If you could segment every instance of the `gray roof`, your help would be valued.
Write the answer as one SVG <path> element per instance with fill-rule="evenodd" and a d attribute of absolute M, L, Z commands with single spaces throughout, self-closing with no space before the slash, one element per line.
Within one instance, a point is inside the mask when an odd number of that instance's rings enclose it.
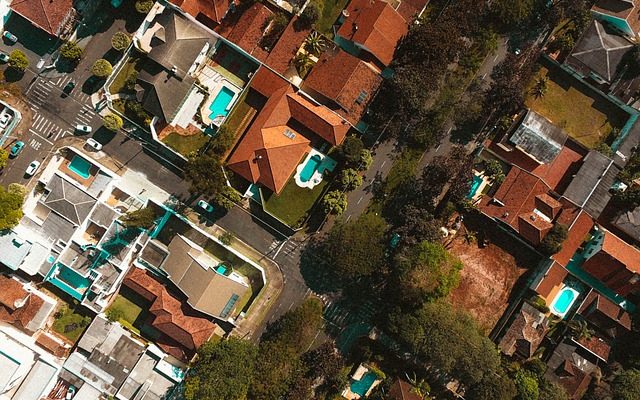
<path fill-rule="evenodd" d="M 160 71 L 154 74 L 142 69 L 138 76 L 138 83 L 143 89 L 142 96 L 137 99 L 142 103 L 145 110 L 154 115 L 163 118 L 167 121 L 171 120 L 178 110 L 183 100 L 189 93 L 195 81 L 189 75 L 183 79 L 178 79 L 171 74 L 165 71 Z"/>
<path fill-rule="evenodd" d="M 17 270 L 19 266 L 28 254 L 32 247 L 31 243 L 21 238 L 13 231 L 4 231 L 0 233 L 0 263 L 13 270 Z"/>
<path fill-rule="evenodd" d="M 620 169 L 616 167 L 611 159 L 599 152 L 591 150 L 584 159 L 583 163 L 579 170 L 565 191 L 563 196 L 582 208 L 594 218 L 598 218 L 611 198 L 610 190 Z"/>
<path fill-rule="evenodd" d="M 12 359 L 12 358 L 0 351 L 0 371 L 2 371 L 2 374 L 0 374 L 0 392 L 4 392 L 5 387 L 11 382 L 14 376 L 20 367 L 20 363 Z"/>
<path fill-rule="evenodd" d="M 43 393 L 52 379 L 54 379 L 57 375 L 57 369 L 49 364 L 44 362 L 41 360 L 37 360 L 13 397 L 12 400 L 39 400 L 48 393 Z"/>
<path fill-rule="evenodd" d="M 45 301 L 39 309 L 35 315 L 28 323 L 26 329 L 32 332 L 35 332 L 44 327 L 45 324 L 56 306 L 56 304 Z"/>
<path fill-rule="evenodd" d="M 546 164 L 552 162 L 560 152 L 567 138 L 567 134 L 560 128 L 554 125 L 548 120 L 542 116 L 531 110 L 528 110 L 521 123 L 508 140 L 513 144 L 528 154 L 539 162 Z"/>
<path fill-rule="evenodd" d="M 129 376 L 118 392 L 118 397 L 122 397 L 126 399 L 137 399 L 160 400 L 167 391 L 174 386 L 173 382 L 155 370 L 155 367 L 159 360 L 153 355 L 148 352 L 144 354 L 131 372 Z"/>
<path fill-rule="evenodd" d="M 51 179 L 47 185 L 48 193 L 41 201 L 48 207 L 68 220 L 76 225 L 80 225 L 86 218 L 96 202 L 96 199 L 63 178 L 56 174 Z"/>
<path fill-rule="evenodd" d="M 93 400 L 101 398 L 102 393 L 97 389 L 86 383 L 80 387 L 80 388 L 74 396 L 73 399 L 76 400 Z"/>
<path fill-rule="evenodd" d="M 233 307 L 225 313 L 225 308 L 246 293 L 248 287 L 216 272 L 210 266 L 206 266 L 197 261 L 201 257 L 208 257 L 206 253 L 194 247 L 180 235 L 176 235 L 168 246 L 170 253 L 163 265 L 162 269 L 167 272 L 170 280 L 184 293 L 188 296 L 188 303 L 195 309 L 210 315 L 226 319 Z"/>
<path fill-rule="evenodd" d="M 101 170 L 94 176 L 94 178 L 87 190 L 88 193 L 97 198 L 105 189 L 112 179 L 112 177 Z"/>
<path fill-rule="evenodd" d="M 633 210 L 627 211 L 621 213 L 613 220 L 613 224 L 619 229 L 635 239 L 636 241 L 640 241 L 640 207 L 638 207 Z"/>
<path fill-rule="evenodd" d="M 616 165 L 622 169 L 627 163 L 633 155 L 633 149 L 640 145 L 640 118 L 636 120 L 630 128 L 626 135 L 618 146 L 613 156 Z"/>
<path fill-rule="evenodd" d="M 42 224 L 38 224 L 29 218 L 27 217 L 23 217 L 20 223 L 37 233 L 47 240 L 52 243 L 59 239 L 68 242 L 75 231 L 76 227 L 69 221 L 55 212 L 50 212 Z"/>
<path fill-rule="evenodd" d="M 608 82 L 612 82 L 616 75 L 626 53 L 633 48 L 633 44 L 597 20 L 593 20 L 573 49 L 567 63 L 584 73 L 589 70 L 592 71 Z"/>
<path fill-rule="evenodd" d="M 98 204 L 92 213 L 90 217 L 91 221 L 107 229 L 119 214 L 111 208 L 103 203 L 98 203 Z"/>
<path fill-rule="evenodd" d="M 141 259 L 148 264 L 158 269 L 160 269 L 163 263 L 168 256 L 169 252 L 168 248 L 163 244 L 157 240 L 153 239 L 148 241 L 139 257 Z"/>

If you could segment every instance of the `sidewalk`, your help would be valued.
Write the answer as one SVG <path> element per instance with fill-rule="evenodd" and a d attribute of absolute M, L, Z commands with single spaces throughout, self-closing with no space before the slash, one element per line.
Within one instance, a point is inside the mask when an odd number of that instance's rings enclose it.
<path fill-rule="evenodd" d="M 231 246 L 256 263 L 263 268 L 265 279 L 265 285 L 253 302 L 246 314 L 246 317 L 238 323 L 237 327 L 232 331 L 232 335 L 256 341 L 260 338 L 252 336 L 258 327 L 260 327 L 268 312 L 275 303 L 282 292 L 284 285 L 284 278 L 281 270 L 277 263 L 273 261 L 236 237 L 232 240 Z M 198 223 L 198 218 L 193 212 L 185 211 L 184 215 L 206 232 L 216 237 L 220 237 L 224 233 L 228 231 L 217 225 L 208 226 Z"/>

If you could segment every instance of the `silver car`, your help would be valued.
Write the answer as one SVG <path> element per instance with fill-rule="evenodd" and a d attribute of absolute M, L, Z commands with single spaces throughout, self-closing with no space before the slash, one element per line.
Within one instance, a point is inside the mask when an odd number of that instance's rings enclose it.
<path fill-rule="evenodd" d="M 89 147 L 97 151 L 99 151 L 102 149 L 103 145 L 94 139 L 93 138 L 89 138 L 88 140 L 87 138 L 86 145 Z"/>

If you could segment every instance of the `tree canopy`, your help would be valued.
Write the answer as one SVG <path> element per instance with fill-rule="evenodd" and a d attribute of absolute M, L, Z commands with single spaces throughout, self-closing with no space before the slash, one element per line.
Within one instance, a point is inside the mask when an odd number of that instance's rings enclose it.
<path fill-rule="evenodd" d="M 76 61 L 80 59 L 83 54 L 83 50 L 76 42 L 72 41 L 68 41 L 63 44 L 60 48 L 60 54 L 62 57 L 72 61 Z"/>
<path fill-rule="evenodd" d="M 123 32 L 119 31 L 113 34 L 111 41 L 113 49 L 117 51 L 123 51 L 130 45 L 131 41 L 131 39 L 129 35 Z"/>
<path fill-rule="evenodd" d="M 15 49 L 9 54 L 9 59 L 8 63 L 11 68 L 17 71 L 22 72 L 26 70 L 29 65 L 29 61 L 25 53 L 20 50 Z"/>
<path fill-rule="evenodd" d="M 358 219 L 345 223 L 337 223 L 328 234 L 324 242 L 324 252 L 328 260 L 328 263 L 341 278 L 350 279 L 368 276 L 380 270 L 384 261 L 384 250 L 386 246 L 384 239 L 386 224 L 382 218 L 376 215 L 368 213 L 361 215 Z"/>
<path fill-rule="evenodd" d="M 637 400 L 640 396 L 640 370 L 636 369 L 628 369 L 616 376 L 612 384 L 613 400 Z"/>
<path fill-rule="evenodd" d="M 111 113 L 109 113 L 103 117 L 103 126 L 108 130 L 114 132 L 116 132 L 121 129 L 123 125 L 123 121 L 121 117 L 118 115 Z"/>
<path fill-rule="evenodd" d="M 0 186 L 0 231 L 12 228 L 18 224 L 23 215 L 22 208 L 24 197 L 23 193 L 17 190 L 5 190 L 5 188 Z"/>
<path fill-rule="evenodd" d="M 112 72 L 113 68 L 110 62 L 104 59 L 97 59 L 94 63 L 91 69 L 93 75 L 99 78 L 107 78 Z"/>
<path fill-rule="evenodd" d="M 556 223 L 547 234 L 542 241 L 538 248 L 543 254 L 548 255 L 552 255 L 559 252 L 562 248 L 562 244 L 566 239 L 568 235 L 568 226 L 558 223 Z"/>
<path fill-rule="evenodd" d="M 254 374 L 257 352 L 257 347 L 251 342 L 231 337 L 233 338 L 215 343 L 208 342 L 198 349 L 198 361 L 190 371 L 185 381 L 185 390 L 184 395 L 186 400 L 230 400 L 245 399 Z"/>
<path fill-rule="evenodd" d="M 140 209 L 128 212 L 122 217 L 122 221 L 124 225 L 128 228 L 142 228 L 147 229 L 151 227 L 154 223 L 156 219 L 156 214 L 153 208 L 149 207 L 145 207 Z"/>

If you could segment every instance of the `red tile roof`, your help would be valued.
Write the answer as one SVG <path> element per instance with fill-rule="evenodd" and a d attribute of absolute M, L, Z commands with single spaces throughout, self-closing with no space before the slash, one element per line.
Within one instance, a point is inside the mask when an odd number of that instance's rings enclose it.
<path fill-rule="evenodd" d="M 64 23 L 67 16 L 73 8 L 73 0 L 12 0 L 10 8 L 46 32 L 52 35 L 57 36 Z"/>
<path fill-rule="evenodd" d="M 577 312 L 599 329 L 607 333 L 610 337 L 614 338 L 618 335 L 618 331 L 622 332 L 631 330 L 632 322 L 630 314 L 618 305 L 594 290 L 592 290 L 582 304 Z"/>
<path fill-rule="evenodd" d="M 624 241 L 612 233 L 613 232 L 605 231 L 604 240 L 602 246 L 602 251 L 606 253 L 623 264 L 630 271 L 640 274 L 640 250 Z"/>
<path fill-rule="evenodd" d="M 294 58 L 298 50 L 303 43 L 307 36 L 311 33 L 311 29 L 301 29 L 296 22 L 298 17 L 293 17 L 281 35 L 276 44 L 271 51 L 265 62 L 272 69 L 281 74 L 285 75 L 289 68 L 294 68 L 291 64 L 292 59 Z"/>
<path fill-rule="evenodd" d="M 399 3 L 396 9 L 397 11 L 406 21 L 411 22 L 416 19 L 426 6 L 430 0 L 403 0 L 397 3 Z"/>
<path fill-rule="evenodd" d="M 535 290 L 542 297 L 546 298 L 550 295 L 553 288 L 559 286 L 564 280 L 568 276 L 568 271 L 562 266 L 558 262 L 553 262 L 549 269 L 547 271 L 544 277 L 540 282 Z"/>
<path fill-rule="evenodd" d="M 422 400 L 422 397 L 417 394 L 414 390 L 414 386 L 407 382 L 402 379 L 397 379 L 392 385 L 389 390 L 388 399 L 391 400 Z"/>
<path fill-rule="evenodd" d="M 407 21 L 387 3 L 381 0 L 352 0 L 347 7 L 348 16 L 337 32 L 339 36 L 358 44 L 364 48 L 386 66 L 390 65 L 399 41 L 408 31 Z"/>
<path fill-rule="evenodd" d="M 579 344 L 583 347 L 597 356 L 606 362 L 608 361 L 609 355 L 611 351 L 611 346 L 603 339 L 595 335 L 588 338 L 578 338 L 575 342 Z"/>
<path fill-rule="evenodd" d="M 333 145 L 339 145 L 345 139 L 349 125 L 337 115 L 324 107 L 316 105 L 294 91 L 292 86 L 268 69 L 263 67 L 258 72 L 252 81 L 251 88 L 269 98 L 231 155 L 227 162 L 229 168 L 251 182 L 261 184 L 276 193 L 281 191 L 303 156 L 310 150 L 312 138 L 309 131 Z"/>
<path fill-rule="evenodd" d="M 53 354 L 57 357 L 63 358 L 67 356 L 70 349 L 70 347 L 66 346 L 64 342 L 54 337 L 46 332 L 42 332 L 37 338 L 35 343 Z"/>
<path fill-rule="evenodd" d="M 563 244 L 561 250 L 552 257 L 555 260 L 562 266 L 566 266 L 569 262 L 575 253 L 585 240 L 587 236 L 594 224 L 594 220 L 586 212 L 581 211 L 573 223 L 569 227 L 567 238 Z"/>
<path fill-rule="evenodd" d="M 170 0 L 170 2 L 179 7 L 185 12 L 200 20 L 204 17 L 209 20 L 219 25 L 229 8 L 233 0 Z"/>
<path fill-rule="evenodd" d="M 187 361 L 194 355 L 196 349 L 206 342 L 212 335 L 217 325 L 206 318 L 198 316 L 196 311 L 190 308 L 186 303 L 179 300 L 168 292 L 165 286 L 142 269 L 133 267 L 124 279 L 123 284 L 153 303 L 149 310 L 154 317 L 151 325 L 166 337 L 157 343 L 169 353 Z"/>
<path fill-rule="evenodd" d="M 233 25 L 229 32 L 220 32 L 229 40 L 239 46 L 248 53 L 261 61 L 265 61 L 270 53 L 260 46 L 264 31 L 264 27 L 270 18 L 274 13 L 267 7 L 263 4 L 258 2 L 253 4 L 250 8 L 246 9 Z"/>
<path fill-rule="evenodd" d="M 369 64 L 343 51 L 338 49 L 334 51 L 325 51 L 304 81 L 303 89 L 316 97 L 314 91 L 330 101 L 323 103 L 337 112 L 355 126 L 363 116 L 369 101 L 374 95 L 383 81 L 379 71 Z"/>
<path fill-rule="evenodd" d="M 568 139 L 560 152 L 552 162 L 548 164 L 541 164 L 534 161 L 522 151 L 516 148 L 511 151 L 507 151 L 504 147 L 498 145 L 499 141 L 488 141 L 486 144 L 490 151 L 509 163 L 517 166 L 529 172 L 543 180 L 551 189 L 560 194 L 566 189 L 572 177 L 577 171 L 582 163 L 582 159 L 586 156 L 587 151 L 571 139 Z"/>
<path fill-rule="evenodd" d="M 16 307 L 16 302 L 20 301 L 26 298 L 29 293 L 23 288 L 23 284 L 16 280 L 4 275 L 0 275 L 0 320 L 13 324 L 21 329 L 25 330 L 30 321 L 34 318 L 44 303 L 44 300 L 35 295 L 30 295 L 21 307 Z"/>

